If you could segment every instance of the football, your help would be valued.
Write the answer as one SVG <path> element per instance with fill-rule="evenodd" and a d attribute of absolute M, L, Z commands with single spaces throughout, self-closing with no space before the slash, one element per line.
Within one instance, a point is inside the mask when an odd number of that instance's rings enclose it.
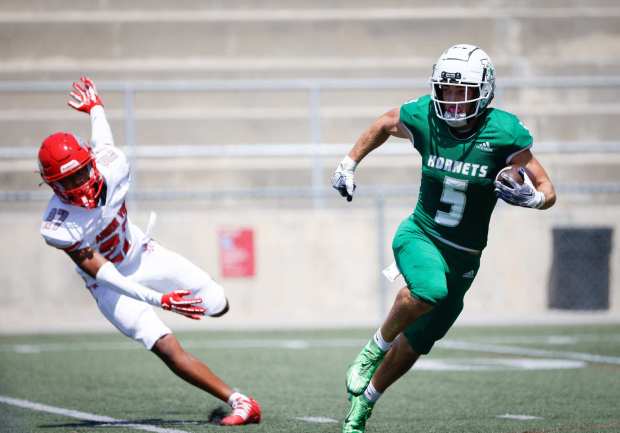
<path fill-rule="evenodd" d="M 496 181 L 497 181 L 505 185 L 510 187 L 511 185 L 506 178 L 510 178 L 516 182 L 521 185 L 524 183 L 524 179 L 519 171 L 521 167 L 516 165 L 510 165 L 505 167 L 499 171 L 496 177 Z"/>

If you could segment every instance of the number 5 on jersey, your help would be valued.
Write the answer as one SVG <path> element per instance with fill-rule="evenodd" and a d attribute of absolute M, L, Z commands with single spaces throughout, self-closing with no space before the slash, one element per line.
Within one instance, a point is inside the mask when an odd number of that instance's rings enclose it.
<path fill-rule="evenodd" d="M 442 193 L 440 201 L 451 206 L 449 212 L 438 210 L 435 217 L 435 222 L 441 225 L 449 227 L 456 227 L 460 222 L 464 212 L 466 201 L 466 192 L 468 185 L 468 181 L 449 177 L 445 177 L 443 187 Z"/>

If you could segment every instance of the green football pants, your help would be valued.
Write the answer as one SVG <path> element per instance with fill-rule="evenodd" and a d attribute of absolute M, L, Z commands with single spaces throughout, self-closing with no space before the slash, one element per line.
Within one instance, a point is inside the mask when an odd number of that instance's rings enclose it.
<path fill-rule="evenodd" d="M 419 318 L 405 329 L 404 333 L 414 350 L 421 355 L 429 353 L 434 343 L 445 335 L 462 311 L 464 295 L 471 285 L 480 265 L 480 255 L 456 249 L 430 237 L 415 223 L 412 214 L 402 222 L 394 237 L 392 246 L 396 263 L 407 284 L 412 296 L 434 306 L 432 310 Z"/>

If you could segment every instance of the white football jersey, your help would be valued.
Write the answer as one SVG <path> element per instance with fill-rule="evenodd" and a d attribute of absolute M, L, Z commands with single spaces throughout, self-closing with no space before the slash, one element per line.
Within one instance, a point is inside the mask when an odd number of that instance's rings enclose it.
<path fill-rule="evenodd" d="M 128 263 L 139 253 L 144 236 L 143 232 L 129 221 L 125 201 L 131 183 L 130 166 L 124 153 L 113 145 L 99 144 L 93 150 L 97 167 L 105 182 L 105 198 L 104 203 L 95 208 L 91 209 L 64 203 L 55 194 L 50 200 L 44 214 L 40 231 L 46 242 L 50 245 L 68 252 L 89 246 L 100 253 L 119 268 Z"/>

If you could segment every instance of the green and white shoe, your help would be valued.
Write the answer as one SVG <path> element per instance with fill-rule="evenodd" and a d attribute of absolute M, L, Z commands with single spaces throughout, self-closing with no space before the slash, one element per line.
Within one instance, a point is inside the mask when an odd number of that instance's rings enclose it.
<path fill-rule="evenodd" d="M 372 412 L 375 403 L 368 401 L 364 395 L 354 396 L 351 399 L 351 407 L 343 423 L 342 433 L 365 433 L 366 423 Z"/>
<path fill-rule="evenodd" d="M 362 394 L 368 385 L 374 373 L 383 360 L 386 352 L 381 350 L 372 338 L 371 338 L 349 367 L 346 374 L 346 383 L 347 391 L 355 396 Z"/>

